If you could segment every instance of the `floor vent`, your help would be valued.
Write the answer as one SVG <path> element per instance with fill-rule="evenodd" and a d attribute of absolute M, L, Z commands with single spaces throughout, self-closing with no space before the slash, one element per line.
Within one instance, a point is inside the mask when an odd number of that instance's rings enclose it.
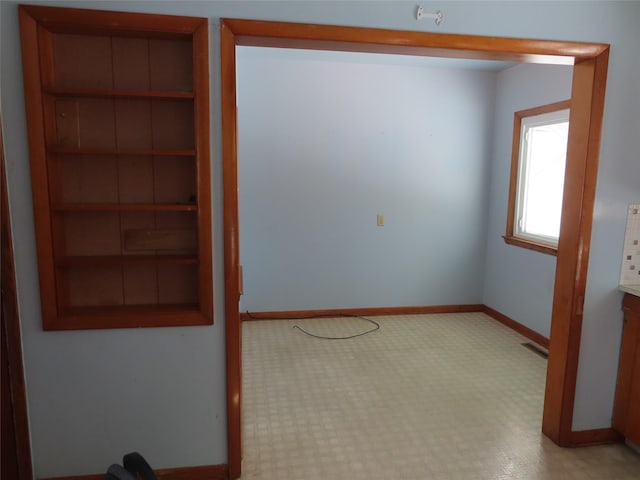
<path fill-rule="evenodd" d="M 546 350 L 539 346 L 529 342 L 525 342 L 527 343 L 522 343 L 523 346 L 537 354 L 543 358 L 547 359 L 548 357 L 548 353 Z"/>

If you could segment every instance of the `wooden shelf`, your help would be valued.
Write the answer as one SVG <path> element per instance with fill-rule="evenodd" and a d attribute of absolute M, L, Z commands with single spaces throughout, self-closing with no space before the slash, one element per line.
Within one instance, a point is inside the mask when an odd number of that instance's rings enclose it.
<path fill-rule="evenodd" d="M 180 91 L 154 91 L 126 89 L 98 89 L 76 88 L 46 87 L 42 90 L 47 94 L 60 97 L 77 97 L 100 98 L 138 98 L 163 99 L 182 99 L 189 100 L 195 98 L 194 92 Z"/>
<path fill-rule="evenodd" d="M 47 147 L 50 153 L 69 155 L 116 156 L 196 156 L 196 151 L 191 149 L 115 149 L 93 148 L 58 147 Z"/>
<path fill-rule="evenodd" d="M 112 204 L 90 203 L 76 203 L 72 204 L 55 204 L 52 209 L 55 212 L 196 212 L 199 207 L 195 204 Z"/>
<path fill-rule="evenodd" d="M 75 307 L 65 309 L 63 313 L 65 315 L 107 315 L 105 316 L 138 313 L 171 313 L 185 311 L 199 311 L 199 306 L 195 304 L 144 304 L 142 305 L 123 305 Z"/>
<path fill-rule="evenodd" d="M 31 173 L 43 324 L 44 330 L 59 330 L 204 325 L 213 324 L 211 221 L 210 131 L 208 41 L 208 19 L 35 6 L 19 6 L 27 119 L 30 148 Z"/>
<path fill-rule="evenodd" d="M 61 267 L 88 267 L 101 266 L 124 265 L 146 265 L 167 264 L 194 265 L 198 264 L 198 258 L 194 255 L 121 255 L 119 256 L 71 256 L 61 257 L 56 259 L 56 266 Z"/>
<path fill-rule="evenodd" d="M 97 329 L 108 328 L 129 328 L 175 326 L 206 325 L 211 323 L 207 316 L 203 314 L 199 306 L 195 304 L 155 304 L 151 305 L 122 305 L 87 307 L 79 307 L 67 308 L 59 314 L 60 323 L 52 324 L 52 330 Z"/>

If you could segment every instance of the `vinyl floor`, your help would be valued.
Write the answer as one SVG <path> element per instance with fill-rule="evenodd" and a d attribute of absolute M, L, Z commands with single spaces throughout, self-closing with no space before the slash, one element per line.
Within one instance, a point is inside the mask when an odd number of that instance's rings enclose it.
<path fill-rule="evenodd" d="M 370 317 L 381 324 L 378 331 L 347 340 L 322 340 L 304 335 L 294 324 L 323 336 L 349 336 L 368 330 L 372 325 L 358 318 L 257 321 L 243 323 L 243 480 L 290 480 L 430 479 L 627 480 L 640 480 L 640 455 L 623 444 L 570 449 L 557 447 L 540 432 L 547 360 L 521 345 L 528 340 L 482 313 Z"/>

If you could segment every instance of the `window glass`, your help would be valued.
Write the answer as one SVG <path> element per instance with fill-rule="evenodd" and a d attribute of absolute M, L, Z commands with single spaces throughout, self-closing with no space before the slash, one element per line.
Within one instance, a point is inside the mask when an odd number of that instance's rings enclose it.
<path fill-rule="evenodd" d="M 546 114 L 523 118 L 521 131 L 518 191 L 518 206 L 516 214 L 516 235 L 537 239 L 546 243 L 557 244 L 559 237 L 569 122 L 569 110 L 563 110 Z"/>

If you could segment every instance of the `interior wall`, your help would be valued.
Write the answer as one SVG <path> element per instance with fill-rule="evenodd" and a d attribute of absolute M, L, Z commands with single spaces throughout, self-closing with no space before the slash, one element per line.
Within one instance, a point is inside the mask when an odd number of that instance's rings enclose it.
<path fill-rule="evenodd" d="M 637 20 L 640 16 L 640 2 L 612 3 L 613 10 L 598 36 L 611 45 L 606 95 L 602 141 L 593 222 L 593 232 L 589 258 L 589 272 L 586 288 L 580 359 L 577 381 L 573 423 L 574 430 L 583 430 L 610 425 L 614 400 L 622 325 L 621 293 L 617 288 L 620 276 L 626 220 L 627 205 L 640 201 L 640 98 L 637 87 L 640 83 L 640 57 L 637 52 L 640 41 L 640 30 L 637 26 Z"/>
<path fill-rule="evenodd" d="M 42 332 L 21 69 L 17 8 L 18 3 L 45 3 L 34 0 L 5 0 L 1 1 L 1 99 L 22 329 L 34 465 L 36 477 L 98 473 L 132 449 L 140 450 L 156 468 L 226 463 L 223 241 L 220 114 L 219 17 L 246 18 L 505 37 L 552 39 L 610 43 L 611 50 L 601 152 L 574 419 L 574 429 L 610 427 L 622 318 L 620 310 L 621 294 L 616 290 L 621 260 L 627 205 L 639 201 L 640 101 L 636 88 L 640 81 L 640 61 L 637 54 L 640 36 L 636 18 L 640 18 L 640 2 L 616 2 L 458 1 L 424 5 L 428 11 L 442 9 L 446 20 L 438 27 L 431 20 L 415 21 L 416 1 L 325 2 L 311 0 L 297 3 L 269 1 L 169 2 L 160 1 L 54 0 L 45 4 L 71 7 L 201 16 L 210 19 L 211 46 L 213 235 L 214 245 L 215 326 L 207 327 L 65 332 Z M 523 275 L 535 266 L 530 263 L 522 266 Z"/>
<path fill-rule="evenodd" d="M 486 202 L 494 100 L 495 72 L 446 67 L 429 67 L 424 60 L 415 57 L 240 47 L 237 52 L 240 241 L 245 286 L 240 310 L 266 311 L 481 303 L 487 216 Z M 384 214 L 384 227 L 376 226 L 377 214 Z"/>
<path fill-rule="evenodd" d="M 214 262 L 216 288 L 221 289 L 215 297 L 215 325 L 203 327 L 154 328 L 43 332 L 40 305 L 23 88 L 17 2 L 2 2 L 2 33 L 2 105 L 10 202 L 12 213 L 17 283 L 23 339 L 24 364 L 31 435 L 32 458 L 35 478 L 104 473 L 111 463 L 121 463 L 124 453 L 140 451 L 154 468 L 165 468 L 226 463 L 225 349 L 221 238 L 222 227 L 220 221 L 214 231 L 218 236 Z M 66 6 L 107 9 L 116 5 L 108 3 L 68 2 Z M 219 161 L 215 177 L 220 186 L 214 190 L 214 204 L 222 205 Z M 145 5 L 133 3 L 119 4 L 118 10 L 142 11 Z M 219 145 L 219 131 L 212 135 L 212 144 Z M 217 98 L 215 83 L 211 87 L 212 98 Z M 215 59 L 209 61 L 216 68 Z"/>
<path fill-rule="evenodd" d="M 491 185 L 489 205 L 489 216 L 484 285 L 483 303 L 548 338 L 550 330 L 556 263 L 556 257 L 517 246 L 506 244 L 503 239 L 506 229 L 511 163 L 514 112 L 569 99 L 571 95 L 572 66 L 522 64 L 500 72 L 497 76 L 496 103 L 494 122 L 493 151 L 491 166 Z"/>

